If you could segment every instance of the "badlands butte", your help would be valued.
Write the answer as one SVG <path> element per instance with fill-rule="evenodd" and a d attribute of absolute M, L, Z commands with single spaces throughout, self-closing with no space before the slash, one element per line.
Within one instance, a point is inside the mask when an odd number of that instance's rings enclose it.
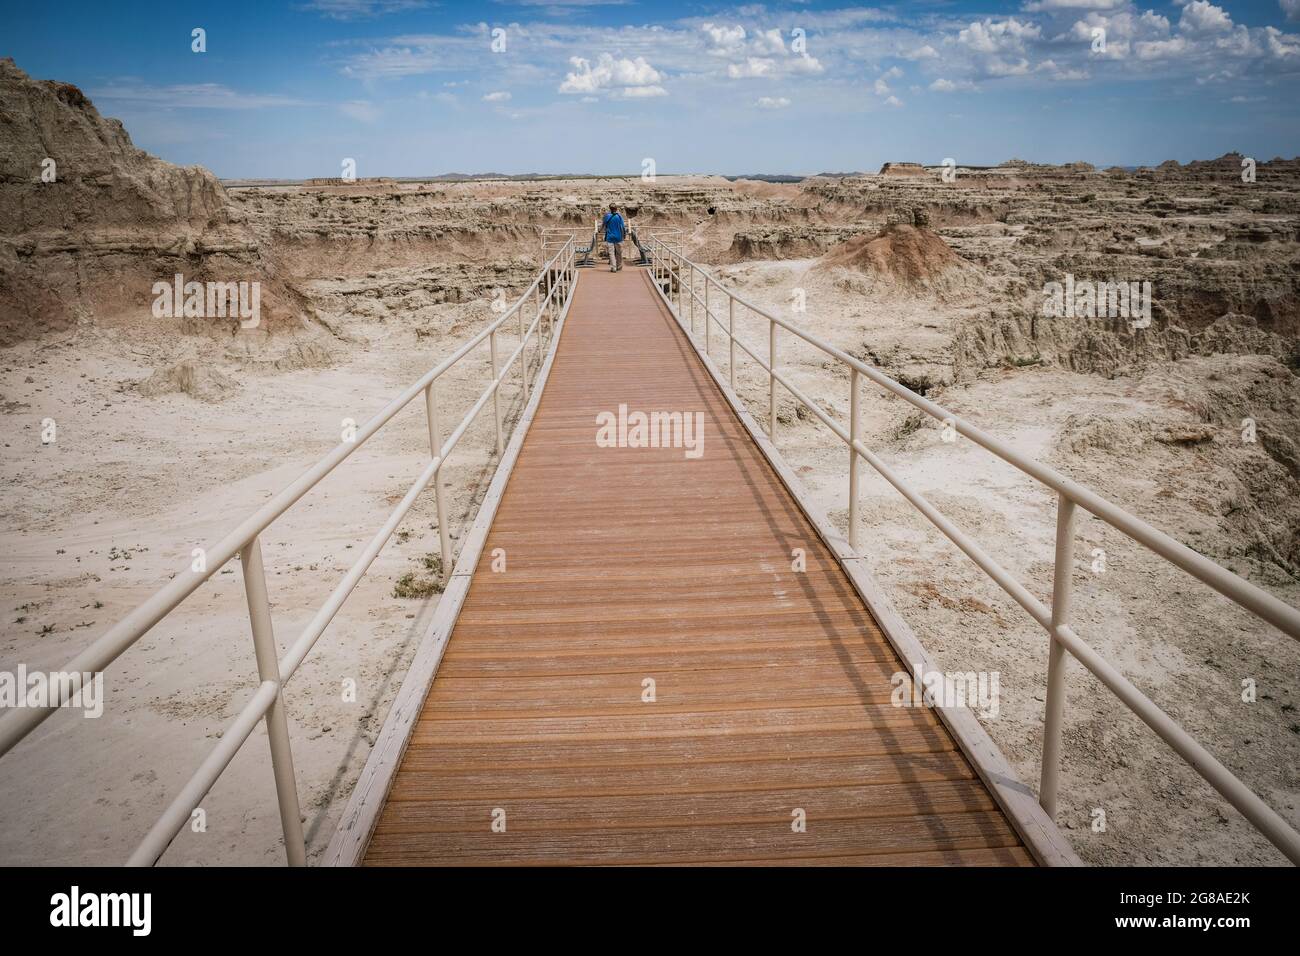
<path fill-rule="evenodd" d="M 748 299 L 785 315 L 1295 605 L 1300 595 L 1300 162 L 1251 156 L 1248 142 L 1217 159 L 1135 168 L 1042 165 L 1014 159 L 992 167 L 889 164 L 879 172 L 812 176 L 793 183 L 694 175 L 238 183 L 150 157 L 72 85 L 32 79 L 6 59 L 0 67 L 0 402 L 4 452 L 1 666 L 58 667 L 189 562 L 192 548 L 212 541 L 336 444 L 343 419 L 360 422 L 493 318 L 492 301 L 520 293 L 538 267 L 542 230 L 571 229 L 585 239 L 601 207 L 617 202 L 640 234 L 666 234 Z M 101 721 L 58 714 L 8 757 L 0 785 L 0 862 L 121 862 L 246 698 L 255 672 L 238 574 L 227 568 L 113 666 Z M 1082 518 L 1076 555 L 1076 629 L 1293 824 L 1300 823 L 1300 648 L 1093 518 Z M 1284 859 L 1078 664 L 1070 666 L 1059 821 L 1083 860 L 1096 863 L 1281 863 Z M 432 502 L 420 502 L 287 690 L 310 852 L 323 850 L 436 600 L 396 596 L 437 549 Z M 982 721 L 1026 784 L 1037 787 L 1047 650 L 1044 633 L 882 480 L 867 478 L 863 508 L 867 560 L 903 616 L 945 669 L 1000 672 L 1001 707 Z M 1055 502 L 1047 490 L 882 393 L 867 393 L 865 441 L 1042 598 L 1050 595 Z M 277 630 L 283 643 L 306 622 L 428 458 L 419 410 L 405 413 L 264 536 Z M 163 862 L 279 862 L 278 824 L 264 747 L 246 747 L 208 800 L 208 834 L 183 833 Z M 843 447 L 786 394 L 780 402 L 781 449 L 835 521 L 847 521 Z M 179 275 L 186 281 L 260 283 L 259 321 L 157 314 L 155 286 Z M 1149 317 L 1045 315 L 1045 287 L 1067 283 L 1150 283 Z M 456 540 L 464 536 L 494 465 L 489 432 L 478 426 L 450 470 Z M 848 421 L 848 375 L 787 338 L 781 362 L 831 416 Z M 488 377 L 484 366 L 451 381 L 446 397 L 458 418 Z M 739 392 L 764 417 L 767 381 L 742 364 Z M 737 326 L 765 348 L 766 323 L 742 312 Z M 358 703 L 338 700 L 343 679 L 357 680 Z"/>

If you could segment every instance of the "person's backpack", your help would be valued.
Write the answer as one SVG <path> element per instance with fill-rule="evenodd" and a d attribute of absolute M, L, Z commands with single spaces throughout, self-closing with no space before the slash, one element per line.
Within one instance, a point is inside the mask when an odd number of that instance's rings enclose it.
<path fill-rule="evenodd" d="M 608 213 L 604 216 L 603 223 L 605 230 L 605 240 L 608 242 L 621 242 L 624 238 L 624 222 L 620 214 L 616 213 Z"/>

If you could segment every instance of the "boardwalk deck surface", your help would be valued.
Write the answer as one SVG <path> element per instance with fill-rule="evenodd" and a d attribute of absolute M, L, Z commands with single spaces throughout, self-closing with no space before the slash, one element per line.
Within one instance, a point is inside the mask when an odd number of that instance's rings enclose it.
<path fill-rule="evenodd" d="M 489 534 L 469 592 L 365 853 L 366 864 L 1030 864 L 1030 855 L 946 729 L 929 709 L 892 707 L 890 677 L 904 668 L 836 562 L 731 410 L 642 273 L 629 268 L 616 275 L 597 269 L 582 274 L 547 385 Z M 689 459 L 682 448 L 598 448 L 595 416 L 620 407 L 648 412 L 703 412 L 703 454 Z M 792 570 L 793 550 L 806 553 L 806 571 Z M 496 549 L 504 551 L 506 571 L 491 569 Z"/>

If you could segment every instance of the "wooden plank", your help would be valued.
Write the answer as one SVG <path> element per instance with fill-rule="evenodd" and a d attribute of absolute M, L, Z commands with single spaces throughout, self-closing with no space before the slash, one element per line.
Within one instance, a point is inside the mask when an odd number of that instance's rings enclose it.
<path fill-rule="evenodd" d="M 567 865 L 587 863 L 660 864 L 693 860 L 763 862 L 786 854 L 821 858 L 925 851 L 947 851 L 1016 846 L 1019 839 L 999 811 L 891 818 L 886 824 L 875 820 L 826 820 L 817 822 L 804 833 L 792 832 L 789 818 L 768 823 L 627 829 L 547 830 L 509 830 L 510 810 L 506 809 L 507 832 L 491 832 L 488 820 L 480 831 L 469 833 L 393 830 L 387 816 L 378 825 L 366 863 L 372 865 L 414 864 L 431 865 Z"/>
<path fill-rule="evenodd" d="M 795 808 L 803 810 L 811 826 L 826 820 L 872 819 L 886 821 L 896 817 L 921 814 L 945 815 L 995 810 L 995 804 L 981 781 L 974 777 L 962 780 L 930 779 L 925 782 L 886 783 L 870 786 L 793 787 L 746 791 L 679 792 L 670 802 L 657 792 L 543 796 L 505 791 L 495 797 L 486 792 L 446 799 L 404 799 L 394 794 L 395 806 L 384 822 L 391 832 L 420 832 L 470 833 L 490 827 L 493 809 L 499 804 L 506 808 L 508 828 L 517 831 L 580 830 L 779 823 L 790 826 Z"/>
<path fill-rule="evenodd" d="M 558 645 L 536 650 L 531 646 L 510 650 L 476 651 L 471 640 L 445 656 L 439 671 L 439 682 L 467 678 L 515 675 L 519 676 L 627 674 L 644 675 L 651 667 L 662 666 L 664 651 L 662 644 L 566 649 Z M 796 669 L 807 666 L 892 659 L 877 645 L 834 646 L 824 640 L 774 642 L 757 646 L 743 644 L 697 645 L 673 655 L 674 673 L 725 668 Z"/>
<path fill-rule="evenodd" d="M 651 713 L 639 711 L 628 714 L 512 717 L 449 719 L 431 710 L 426 711 L 412 730 L 413 740 L 529 740 L 548 741 L 557 738 L 594 740 L 667 737 L 700 737 L 747 733 L 812 732 L 848 730 L 879 734 L 897 728 L 912 727 L 938 729 L 940 725 L 927 710 L 885 707 L 870 711 L 854 704 L 823 704 L 805 707 L 761 707 L 723 711 Z"/>
<path fill-rule="evenodd" d="M 1033 867 L 1036 861 L 1022 847 L 1001 847 L 938 851 L 929 851 L 866 855 L 862 854 L 828 857 L 811 857 L 791 856 L 759 861 L 744 860 L 672 863 L 663 865 L 681 867 L 704 866 L 811 866 L 836 867 L 859 866 L 922 867 L 952 866 L 971 867 Z"/>
<path fill-rule="evenodd" d="M 657 793 L 666 805 L 678 802 L 665 797 L 679 794 L 788 788 L 911 783 L 974 779 L 973 771 L 957 751 L 846 757 L 794 757 L 740 761 L 635 764 L 611 762 L 597 766 L 500 767 L 485 763 L 459 769 L 448 769 L 419 745 L 412 745 L 399 775 L 390 794 L 390 803 L 406 800 L 477 799 L 494 805 L 504 800 L 524 801 L 557 796 L 577 796 L 597 800 L 609 795 Z M 890 816 L 913 807 L 911 801 L 905 807 L 881 804 L 876 809 Z"/>
<path fill-rule="evenodd" d="M 952 739 L 939 727 L 899 725 L 889 727 L 887 733 L 865 733 L 861 728 L 843 729 L 811 728 L 800 731 L 761 731 L 670 736 L 625 736 L 606 738 L 548 736 L 540 740 L 534 736 L 523 740 L 476 737 L 445 738 L 435 733 L 423 735 L 410 745 L 419 751 L 411 757 L 438 773 L 488 764 L 499 768 L 651 766 L 674 763 L 743 761 L 821 757 L 857 757 L 953 751 Z"/>

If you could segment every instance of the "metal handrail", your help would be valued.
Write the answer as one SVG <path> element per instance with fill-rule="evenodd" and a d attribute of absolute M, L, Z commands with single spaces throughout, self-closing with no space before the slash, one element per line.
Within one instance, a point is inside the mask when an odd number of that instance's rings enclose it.
<path fill-rule="evenodd" d="M 517 360 L 524 399 L 542 364 L 542 350 L 553 346 L 554 324 L 571 300 L 575 281 L 574 244 L 570 239 L 548 260 L 514 305 L 414 383 L 357 430 L 353 440 L 343 442 L 205 552 L 205 570 L 184 570 L 70 661 L 63 670 L 77 676 L 71 682 L 51 682 L 51 700 L 43 706 L 14 709 L 0 718 L 0 758 L 80 690 L 82 673 L 100 673 L 236 555 L 240 557 L 259 674 L 258 689 L 222 734 L 221 738 L 131 855 L 127 865 L 151 865 L 157 862 L 261 719 L 266 721 L 288 864 L 305 865 L 306 855 L 282 687 L 290 679 L 424 489 L 434 483 L 444 582 L 451 571 L 453 557 L 440 472 L 443 464 L 489 399 L 493 402 L 496 453 L 500 457 L 505 443 L 499 388 Z M 260 545 L 261 535 L 269 526 L 423 391 L 432 459 L 285 655 L 277 659 Z M 436 381 L 486 340 L 489 344 L 492 380 L 446 440 L 442 438 L 436 391 Z M 517 317 L 519 344 L 503 364 L 499 359 L 496 336 L 510 318 Z M 538 353 L 530 374 L 529 340 L 536 336 Z M 531 296 L 534 316 L 525 329 L 525 306 Z"/>
<path fill-rule="evenodd" d="M 545 257 L 549 249 L 566 241 L 573 241 L 579 249 L 583 248 L 585 243 L 594 237 L 595 241 L 591 248 L 591 252 L 594 258 L 596 248 L 604 243 L 598 217 L 590 229 L 574 226 L 538 227 L 539 260 Z M 675 227 L 659 227 L 654 230 L 654 237 L 671 245 L 675 245 L 680 248 L 683 230 Z M 629 238 L 638 231 L 634 220 L 629 219 L 626 224 Z"/>
<path fill-rule="evenodd" d="M 1068 622 L 1072 586 L 1071 575 L 1076 507 L 1087 511 L 1291 637 L 1300 639 L 1300 612 L 1049 467 L 1026 456 L 833 345 L 733 293 L 715 277 L 678 251 L 652 237 L 648 242 L 655 285 L 699 350 L 695 312 L 698 303 L 704 310 L 703 355 L 711 357 L 711 326 L 716 323 L 729 339 L 728 379 L 734 393 L 737 345 L 769 375 L 768 437 L 776 447 L 777 385 L 784 387 L 849 447 L 849 547 L 859 555 L 858 511 L 860 460 L 865 460 L 1049 633 L 1050 643 L 1039 801 L 1049 816 L 1055 817 L 1063 725 L 1065 652 L 1069 652 L 1167 743 L 1292 862 L 1300 866 L 1300 834 L 1077 634 Z M 869 379 L 1053 490 L 1059 495 L 1051 607 L 1038 600 L 1016 579 L 861 442 L 860 377 Z M 785 330 L 850 368 L 850 427 L 846 430 L 778 371 L 777 328 Z M 769 341 L 766 358 L 734 334 L 736 304 L 769 321 Z M 727 297 L 727 320 L 724 324 L 709 303 L 710 285 Z M 696 292 L 696 275 L 702 278 L 703 296 Z"/>

